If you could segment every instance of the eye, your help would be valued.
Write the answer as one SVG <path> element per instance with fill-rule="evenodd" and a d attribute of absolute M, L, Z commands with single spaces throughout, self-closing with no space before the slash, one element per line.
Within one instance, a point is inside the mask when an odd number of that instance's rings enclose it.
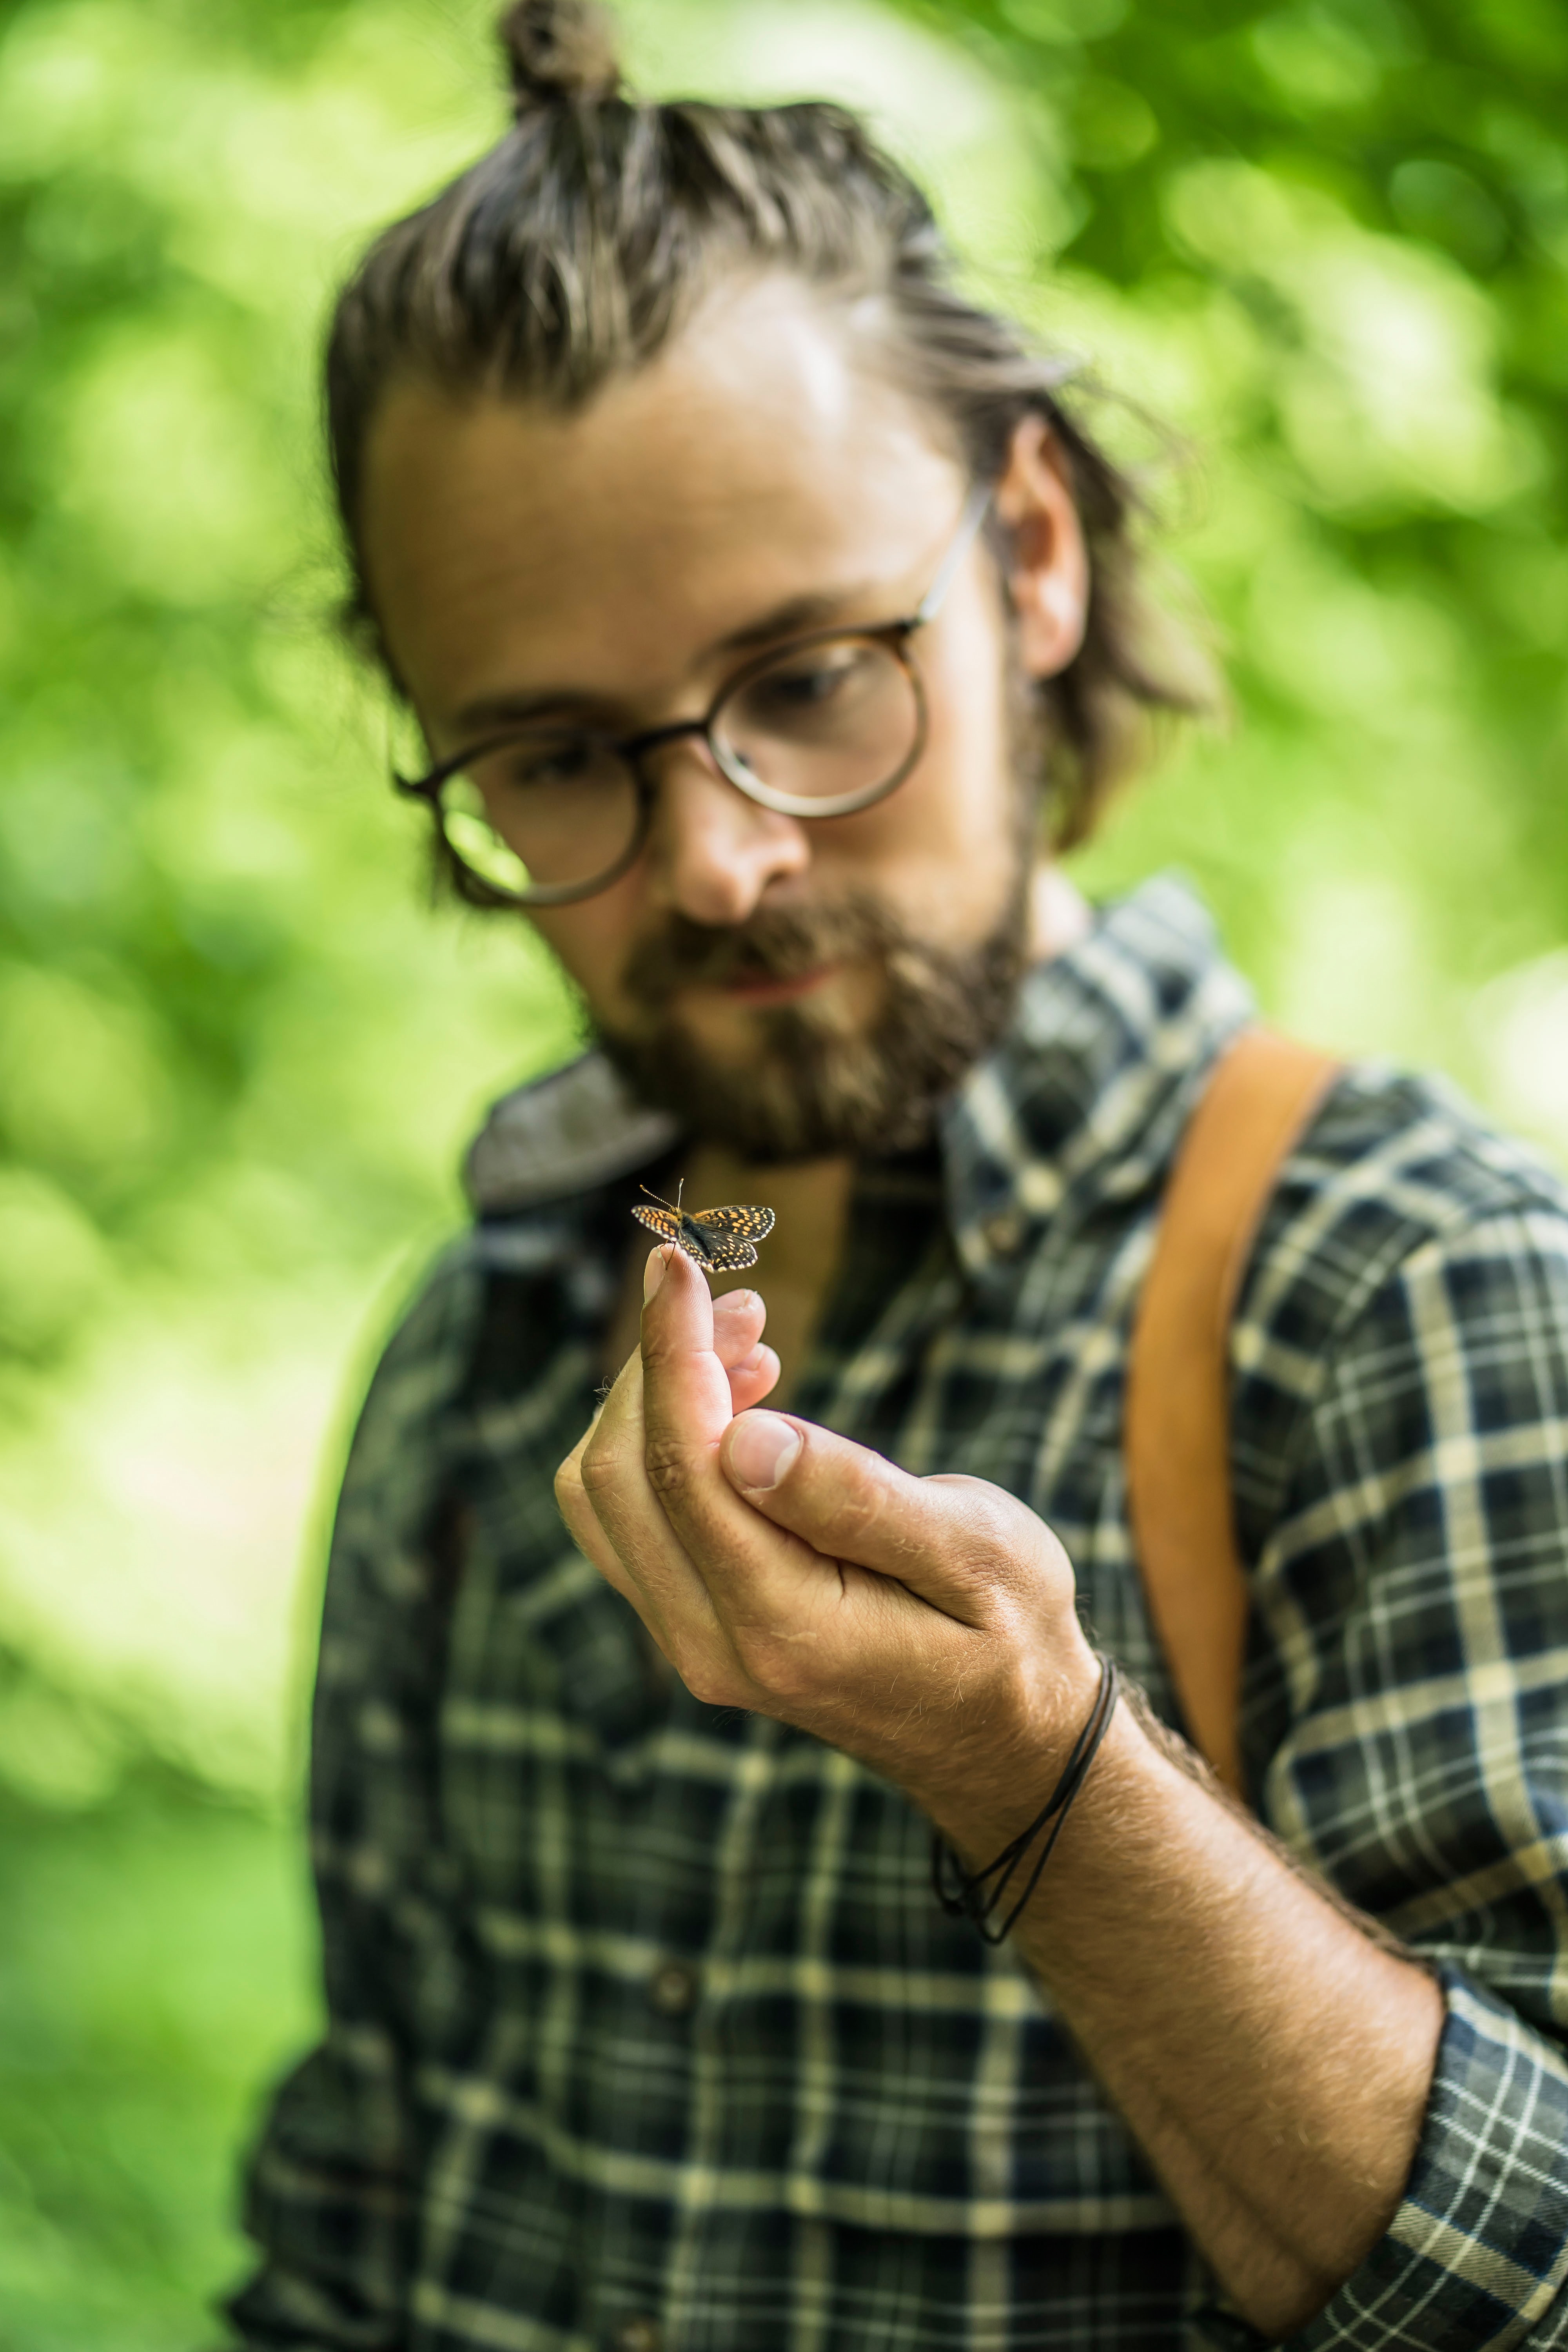
<path fill-rule="evenodd" d="M 496 755 L 495 781 L 506 789 L 520 790 L 571 786 L 588 779 L 599 759 L 595 747 L 586 738 L 551 738 L 509 746 Z"/>
<path fill-rule="evenodd" d="M 844 693 L 853 683 L 861 665 L 860 648 L 834 646 L 798 656 L 768 672 L 752 683 L 752 695 L 774 704 L 780 710 L 807 711 L 820 708 Z"/>
<path fill-rule="evenodd" d="M 467 772 L 483 794 L 496 803 L 537 798 L 542 794 L 568 794 L 576 799 L 608 790 L 619 792 L 626 782 L 628 773 L 610 745 L 591 735 L 533 735 L 508 740 L 487 749 L 474 759 Z"/>

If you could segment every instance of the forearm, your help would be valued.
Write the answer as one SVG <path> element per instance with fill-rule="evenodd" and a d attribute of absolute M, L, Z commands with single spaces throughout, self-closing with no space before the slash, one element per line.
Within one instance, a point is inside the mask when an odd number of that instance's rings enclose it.
<path fill-rule="evenodd" d="M 1045 1983 L 1089 2063 L 1131 2126 L 1237 2308 L 1268 2336 L 1283 2336 L 1318 2310 L 1382 2235 L 1401 2196 L 1419 2134 L 1443 2020 L 1442 1993 L 1426 1970 L 1377 1942 L 1216 1795 L 1147 1736 L 1122 1705 L 1013 1941 Z M 1020 1825 L 982 1805 L 942 1825 L 972 1858 L 988 1859 Z"/>

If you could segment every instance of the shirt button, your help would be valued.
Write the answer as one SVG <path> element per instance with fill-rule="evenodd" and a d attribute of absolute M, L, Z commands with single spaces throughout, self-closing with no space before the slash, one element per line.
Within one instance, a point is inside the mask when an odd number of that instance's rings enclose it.
<path fill-rule="evenodd" d="M 617 2326 L 609 2340 L 611 2352 L 659 2352 L 662 2340 L 661 2331 L 654 2319 L 645 2315 L 636 2315 L 626 2319 Z"/>
<path fill-rule="evenodd" d="M 996 1256 L 1005 1258 L 1014 1256 L 1022 1246 L 1026 1236 L 1025 1220 L 1018 1211 L 1010 1209 L 996 1212 L 984 1220 L 981 1228 L 982 1237 L 988 1250 Z"/>
<path fill-rule="evenodd" d="M 649 2004 L 657 2014 L 672 2019 L 687 2016 L 696 2004 L 700 1989 L 697 1972 L 686 1965 L 677 1962 L 667 1962 L 658 1969 L 649 1981 L 647 1994 Z M 628 2325 L 651 2324 L 638 2321 Z"/>

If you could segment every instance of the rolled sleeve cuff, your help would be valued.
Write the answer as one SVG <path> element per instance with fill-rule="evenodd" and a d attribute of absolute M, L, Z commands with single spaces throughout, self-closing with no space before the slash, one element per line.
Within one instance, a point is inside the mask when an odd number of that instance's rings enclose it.
<path fill-rule="evenodd" d="M 1365 2352 L 1470 2352 L 1518 2346 L 1542 2326 L 1568 2273 L 1568 2064 L 1560 2052 L 1500 2000 L 1455 1972 L 1443 1972 L 1447 2016 L 1427 2109 L 1406 2191 L 1384 2237 L 1309 2326 L 1289 2339 L 1290 2352 L 1320 2352 L 1320 2347 L 1359 2347 Z M 1561 2308 L 1538 2343 L 1568 2341 L 1568 2324 Z"/>

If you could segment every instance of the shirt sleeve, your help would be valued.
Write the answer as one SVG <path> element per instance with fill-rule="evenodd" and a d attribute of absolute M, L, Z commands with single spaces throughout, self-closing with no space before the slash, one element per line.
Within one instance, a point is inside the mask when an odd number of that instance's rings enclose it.
<path fill-rule="evenodd" d="M 347 1464 L 330 1559 L 312 1726 L 310 1837 L 322 1941 L 327 2019 L 322 2042 L 282 2084 L 248 2170 L 246 2228 L 262 2251 L 261 2267 L 226 2308 L 243 2345 L 280 2352 L 393 2352 L 407 2341 L 406 2286 L 414 2204 L 408 2077 L 422 1921 L 431 1917 L 442 1861 L 433 1760 L 447 1609 L 442 1568 L 451 1462 L 443 1425 L 469 1355 L 476 1283 L 453 1265 L 436 1278 L 391 1345 L 373 1383 Z"/>
<path fill-rule="evenodd" d="M 1432 1964 L 1445 1988 L 1446 2021 L 1425 2122 L 1405 2195 L 1384 2236 L 1292 2346 L 1396 2352 L 1568 2344 L 1568 1221 L 1554 1206 L 1525 1204 L 1423 1243 L 1385 1276 L 1335 1347 L 1313 1406 L 1286 1512 L 1258 1568 L 1258 1611 L 1270 1641 L 1283 1738 L 1273 1743 L 1258 1791 L 1262 1815 L 1296 1852 Z"/>

